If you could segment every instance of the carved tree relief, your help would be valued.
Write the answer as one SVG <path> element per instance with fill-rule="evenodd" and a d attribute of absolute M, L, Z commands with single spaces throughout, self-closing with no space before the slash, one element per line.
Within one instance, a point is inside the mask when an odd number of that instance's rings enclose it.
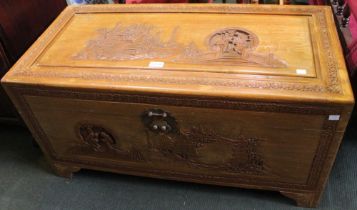
<path fill-rule="evenodd" d="M 155 59 L 166 59 L 172 62 L 181 63 L 203 63 L 225 65 L 242 65 L 281 68 L 287 67 L 287 63 L 283 60 L 278 58 L 272 53 L 257 53 L 255 51 L 259 44 L 259 40 L 256 34 L 241 28 L 227 28 L 221 29 L 207 36 L 206 45 L 206 49 L 200 49 L 193 41 L 189 43 L 181 43 L 177 42 L 177 35 L 180 27 L 173 28 L 170 38 L 166 41 L 162 40 L 159 30 L 154 26 L 143 24 L 138 24 L 127 26 L 117 24 L 113 29 L 100 29 L 96 38 L 88 41 L 86 47 L 80 52 L 74 56 L 75 59 L 84 60 L 132 60 Z"/>
<path fill-rule="evenodd" d="M 159 160 L 184 164 L 194 168 L 201 168 L 218 170 L 233 173 L 256 174 L 263 174 L 264 168 L 262 157 L 258 154 L 257 149 L 260 140 L 255 138 L 249 138 L 241 136 L 235 139 L 226 138 L 217 134 L 211 130 L 194 127 L 187 131 L 181 130 L 174 133 L 159 134 L 149 131 L 154 135 L 149 138 L 150 140 L 147 144 L 139 149 L 134 146 L 127 150 L 123 149 L 111 133 L 102 127 L 90 124 L 82 124 L 79 128 L 80 137 L 84 143 L 80 144 L 71 151 L 76 153 L 81 152 L 87 154 L 97 153 L 103 155 L 108 155 L 115 158 L 132 161 L 155 161 Z M 200 149 L 216 143 L 223 144 L 227 147 L 231 148 L 232 153 L 230 158 L 219 164 L 208 163 L 200 159 L 200 156 L 205 156 L 205 153 L 200 153 Z"/>
<path fill-rule="evenodd" d="M 158 141 L 150 142 L 151 149 L 162 154 L 166 158 L 176 162 L 182 162 L 196 168 L 201 168 L 214 169 L 220 171 L 249 174 L 262 174 L 264 171 L 263 159 L 258 153 L 258 147 L 260 140 L 256 138 L 248 138 L 244 136 L 239 136 L 235 139 L 227 138 L 216 133 L 212 130 L 199 127 L 193 127 L 188 130 L 180 130 L 176 138 L 169 135 L 165 135 L 166 138 L 161 139 Z M 229 159 L 219 164 L 204 162 L 206 161 L 200 159 L 201 156 L 206 154 L 200 154 L 200 149 L 213 144 L 219 144 L 230 148 L 232 153 Z"/>

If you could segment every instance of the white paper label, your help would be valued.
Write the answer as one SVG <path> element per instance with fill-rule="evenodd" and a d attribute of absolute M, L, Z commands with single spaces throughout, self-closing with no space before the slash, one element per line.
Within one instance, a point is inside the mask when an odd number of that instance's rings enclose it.
<path fill-rule="evenodd" d="M 336 121 L 340 120 L 340 115 L 329 115 L 329 120 L 332 121 Z"/>
<path fill-rule="evenodd" d="M 149 63 L 149 68 L 163 68 L 165 63 L 163 62 L 159 62 L 153 61 Z"/>
<path fill-rule="evenodd" d="M 296 74 L 302 75 L 306 75 L 307 74 L 307 70 L 305 69 L 296 69 Z"/>

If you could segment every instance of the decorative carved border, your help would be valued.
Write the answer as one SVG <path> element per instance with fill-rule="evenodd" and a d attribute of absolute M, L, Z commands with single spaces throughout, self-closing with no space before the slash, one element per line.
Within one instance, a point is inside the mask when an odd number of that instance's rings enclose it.
<path fill-rule="evenodd" d="M 117 170 L 114 166 L 109 164 L 101 163 L 97 165 L 93 162 L 77 161 L 62 157 L 58 157 L 49 143 L 48 138 L 40 126 L 24 96 L 37 96 L 54 97 L 74 99 L 102 101 L 159 104 L 194 107 L 211 108 L 219 108 L 251 111 L 266 112 L 289 113 L 315 115 L 326 115 L 320 138 L 319 146 L 316 153 L 307 183 L 305 184 L 294 184 L 283 182 L 273 182 L 256 178 L 253 182 L 248 176 L 242 175 L 238 177 L 237 176 L 201 175 L 178 172 L 165 172 L 161 170 L 149 169 L 140 169 L 123 165 L 119 166 L 133 172 L 156 173 L 162 177 L 166 176 L 173 177 L 184 177 L 188 179 L 196 180 L 199 178 L 208 179 L 213 182 L 238 184 L 243 186 L 248 185 L 255 185 L 264 186 L 270 189 L 277 189 L 286 188 L 298 190 L 315 190 L 319 182 L 320 176 L 332 141 L 333 141 L 336 128 L 338 121 L 328 121 L 328 114 L 341 114 L 342 110 L 337 107 L 327 107 L 303 105 L 253 102 L 246 102 L 220 99 L 195 99 L 188 97 L 133 95 L 108 92 L 98 92 L 66 90 L 62 90 L 54 88 L 43 88 L 10 86 L 9 88 L 14 93 L 11 95 L 16 95 L 17 105 L 23 117 L 42 146 L 47 149 L 46 154 L 54 160 L 77 164 L 82 164 L 91 166 L 95 168 L 106 167 L 111 170 Z"/>
<path fill-rule="evenodd" d="M 87 90 L 79 91 L 67 89 L 63 89 L 48 87 L 37 88 L 29 86 L 28 87 L 13 85 L 15 86 L 9 85 L 22 95 L 29 95 L 51 97 L 78 99 L 102 101 L 123 102 L 140 103 L 164 105 L 180 106 L 224 109 L 243 110 L 249 111 L 270 112 L 286 113 L 305 114 L 327 115 L 333 113 L 337 114 L 341 112 L 340 109 L 332 107 L 327 107 L 321 108 L 321 106 L 288 104 L 284 103 L 264 102 L 266 103 L 258 102 L 252 102 L 235 100 L 210 98 L 211 99 L 186 96 L 182 97 L 157 95 L 114 93 L 116 92 L 102 91 L 103 92 Z"/>
<path fill-rule="evenodd" d="M 13 72 L 14 75 L 22 76 L 58 78 L 79 78 L 85 80 L 92 80 L 98 79 L 112 81 L 144 81 L 156 83 L 177 84 L 191 84 L 221 86 L 239 88 L 252 88 L 294 91 L 306 92 L 327 93 L 343 94 L 338 73 L 338 62 L 332 44 L 332 40 L 329 32 L 325 13 L 326 9 L 322 7 L 314 7 L 292 6 L 287 7 L 238 5 L 205 5 L 126 5 L 116 6 L 110 5 L 69 7 L 45 33 L 19 62 Z M 320 27 L 321 46 L 324 57 L 327 63 L 327 73 L 326 83 L 322 82 L 321 84 L 316 85 L 293 82 L 266 81 L 250 80 L 225 79 L 199 78 L 163 77 L 143 75 L 125 74 L 115 74 L 92 72 L 75 72 L 79 69 L 64 73 L 59 71 L 55 72 L 51 71 L 32 71 L 31 66 L 35 61 L 38 56 L 38 52 L 42 52 L 54 38 L 70 20 L 74 14 L 89 13 L 110 13 L 112 12 L 135 13 L 147 12 L 148 13 L 162 12 L 171 13 L 208 13 L 231 14 L 245 13 L 264 14 L 289 14 L 314 16 L 318 19 L 317 23 Z"/>
<path fill-rule="evenodd" d="M 253 6 L 251 5 L 223 5 L 201 4 L 173 4 L 169 5 L 165 4 L 157 4 L 153 5 L 122 5 L 124 6 L 107 5 L 93 6 L 87 5 L 71 6 L 75 13 L 113 13 L 117 12 L 128 13 L 159 13 L 157 12 L 164 13 L 213 13 L 226 14 L 251 13 L 272 14 L 276 13 L 281 14 L 287 14 L 310 15 L 313 13 L 324 11 L 324 8 L 311 6 L 312 7 L 300 6 L 292 6 L 286 7 L 266 5 Z"/>

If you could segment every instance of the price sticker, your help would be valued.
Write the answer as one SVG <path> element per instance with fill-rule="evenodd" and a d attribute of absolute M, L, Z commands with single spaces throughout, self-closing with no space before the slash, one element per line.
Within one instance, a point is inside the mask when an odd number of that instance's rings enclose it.
<path fill-rule="evenodd" d="M 307 74 L 307 70 L 305 69 L 296 69 L 296 74 L 301 75 L 306 75 Z"/>
<path fill-rule="evenodd" d="M 164 62 L 151 61 L 148 66 L 150 68 L 163 68 L 165 64 Z"/>
<path fill-rule="evenodd" d="M 340 120 L 340 115 L 329 115 L 329 118 L 327 118 L 331 121 L 336 121 Z"/>

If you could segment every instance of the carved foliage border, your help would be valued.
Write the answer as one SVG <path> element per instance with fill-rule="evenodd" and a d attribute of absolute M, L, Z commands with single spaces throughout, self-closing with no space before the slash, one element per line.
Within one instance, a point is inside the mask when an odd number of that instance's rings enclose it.
<path fill-rule="evenodd" d="M 33 132 L 44 148 L 46 148 L 45 154 L 54 160 L 77 163 L 72 160 L 58 157 L 49 143 L 48 138 L 40 126 L 25 99 L 25 95 L 56 97 L 64 98 L 90 100 L 103 101 L 123 102 L 142 103 L 197 107 L 216 108 L 266 112 L 289 113 L 322 115 L 339 114 L 343 111 L 338 108 L 325 108 L 301 105 L 270 103 L 249 102 L 207 99 L 201 99 L 166 97 L 141 95 L 134 95 L 105 92 L 83 92 L 68 90 L 61 90 L 53 88 L 37 88 L 12 86 L 11 88 L 16 96 L 17 104 L 25 120 L 29 125 Z M 194 180 L 199 177 L 210 180 L 225 183 L 238 183 L 253 185 L 257 184 L 282 188 L 298 189 L 305 190 L 314 190 L 319 183 L 320 175 L 325 164 L 326 157 L 330 148 L 330 145 L 333 140 L 335 131 L 338 121 L 329 121 L 327 115 L 320 136 L 319 146 L 316 153 L 307 183 L 303 184 L 280 183 L 276 182 L 258 180 L 252 181 L 243 178 L 235 177 L 202 175 L 195 175 L 177 172 L 172 172 L 168 173 L 153 169 L 149 169 L 141 170 L 145 173 L 156 172 L 154 173 L 176 177 L 185 177 Z M 91 163 L 81 162 L 81 164 L 87 164 L 96 167 L 102 167 Z M 136 168 L 129 168 L 127 170 L 134 171 L 141 171 Z M 113 168 L 113 166 L 107 165 L 108 168 Z"/>
<path fill-rule="evenodd" d="M 253 88 L 294 91 L 343 94 L 342 89 L 339 79 L 338 72 L 337 58 L 332 47 L 332 41 L 329 32 L 324 8 L 315 7 L 301 7 L 297 6 L 285 7 L 266 7 L 228 5 L 139 5 L 130 5 L 122 6 L 103 5 L 99 6 L 79 6 L 70 8 L 50 27 L 46 33 L 29 51 L 27 55 L 21 59 L 13 73 L 19 76 L 73 78 L 78 78 L 86 80 L 94 80 L 99 79 L 113 81 L 143 81 L 159 83 L 176 84 L 192 84 L 222 86 L 240 88 Z M 71 72 L 37 71 L 35 72 L 31 70 L 31 66 L 37 57 L 37 53 L 45 49 L 50 42 L 55 36 L 72 17 L 74 13 L 89 13 L 87 12 L 97 13 L 124 12 L 128 13 L 133 12 L 162 12 L 173 13 L 177 12 L 196 13 L 233 13 L 231 14 L 240 13 L 273 14 L 299 14 L 316 16 L 320 27 L 320 33 L 324 55 L 327 65 L 327 79 L 326 84 L 317 85 L 289 82 L 269 81 L 247 80 L 225 79 L 195 78 L 166 77 L 162 77 L 143 75 L 127 75 L 118 73 L 114 74 L 94 72 L 87 73 L 74 70 Z"/>

